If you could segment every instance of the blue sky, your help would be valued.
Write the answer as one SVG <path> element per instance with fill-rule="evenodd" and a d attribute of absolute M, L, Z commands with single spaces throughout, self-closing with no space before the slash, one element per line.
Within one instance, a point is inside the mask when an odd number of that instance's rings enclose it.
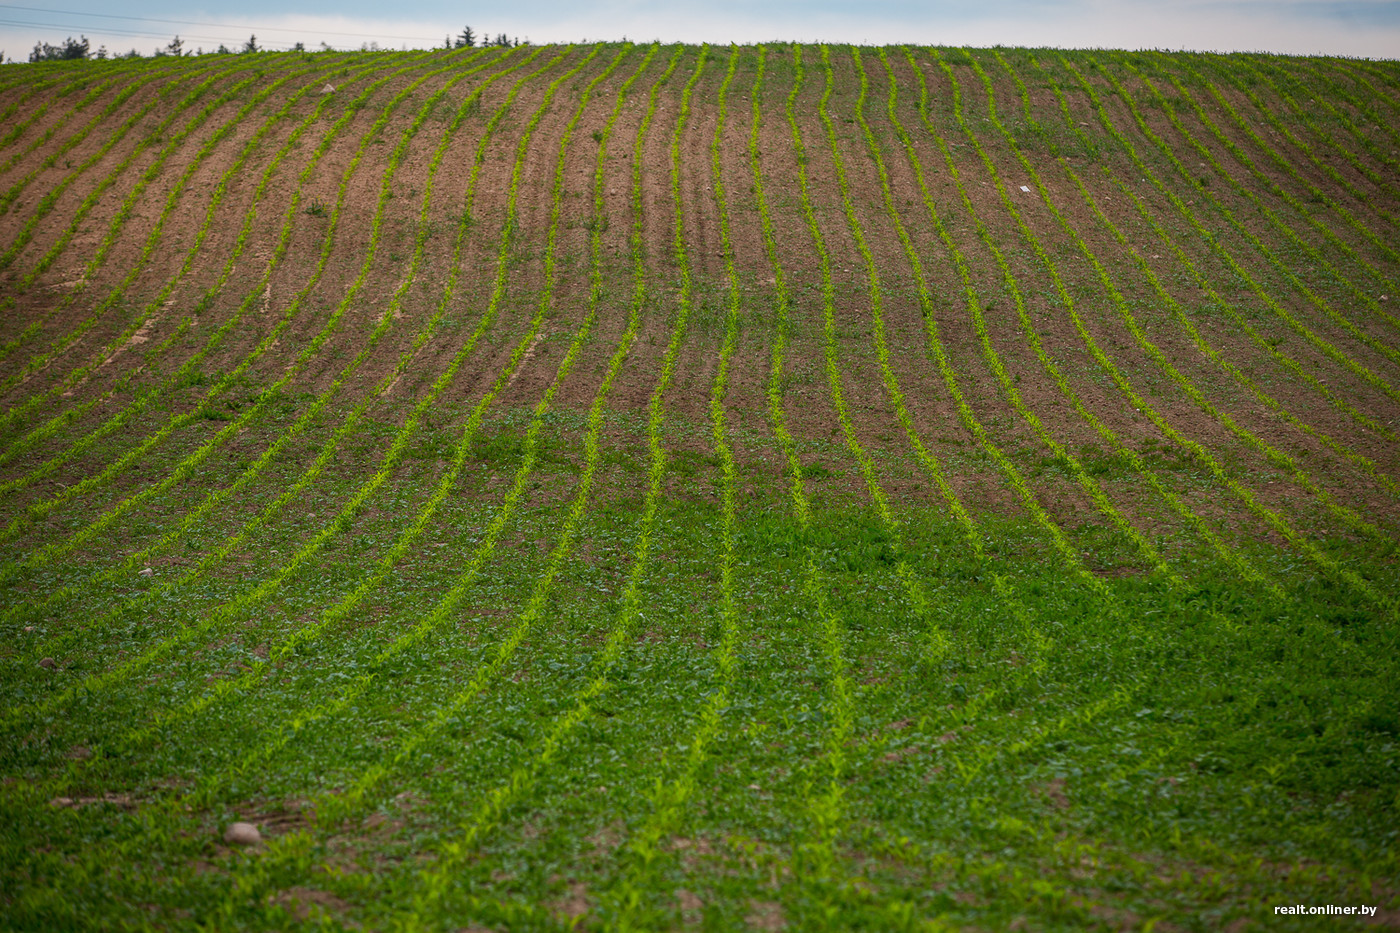
<path fill-rule="evenodd" d="M 116 52 L 134 47 L 146 55 L 178 32 L 190 48 L 240 44 L 253 32 L 267 48 L 287 47 L 297 41 L 352 49 L 370 41 L 387 48 L 427 47 L 468 23 L 479 33 L 505 33 L 538 42 L 617 39 L 701 42 L 810 41 L 976 45 L 1048 45 L 1061 47 L 1172 48 L 1318 53 L 1400 58 L 1400 0 L 984 0 L 978 3 L 947 0 L 708 0 L 700 3 L 675 0 L 515 0 L 509 3 L 474 4 L 441 0 L 337 0 L 250 0 L 232 5 L 203 4 L 200 0 L 105 0 L 32 0 L 0 4 L 0 51 L 23 60 L 36 41 L 60 42 L 65 36 L 82 34 Z"/>

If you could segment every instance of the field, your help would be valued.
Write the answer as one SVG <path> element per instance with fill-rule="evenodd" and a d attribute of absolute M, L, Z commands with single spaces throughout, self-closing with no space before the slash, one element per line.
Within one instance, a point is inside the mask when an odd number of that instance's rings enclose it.
<path fill-rule="evenodd" d="M 1359 918 L 1275 915 L 1285 905 L 1376 908 L 1372 923 L 1400 927 L 1400 63 L 1321 58 L 999 49 L 590 45 L 393 53 L 262 53 L 0 68 L 0 929 L 484 929 L 1247 930 L 1356 928 Z M 233 822 L 253 823 L 259 842 L 226 840 Z"/>

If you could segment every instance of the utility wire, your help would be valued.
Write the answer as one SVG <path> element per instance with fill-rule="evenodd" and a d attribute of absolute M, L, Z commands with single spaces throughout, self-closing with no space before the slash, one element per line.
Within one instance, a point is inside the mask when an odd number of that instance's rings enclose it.
<path fill-rule="evenodd" d="M 50 9 L 0 3 L 0 9 L 72 16 L 94 17 L 153 23 L 239 29 L 253 28 L 257 33 L 270 32 L 290 32 L 304 35 L 313 32 L 326 35 L 376 39 L 395 39 L 409 41 L 437 41 L 424 36 L 410 36 L 345 32 L 309 27 L 303 28 L 281 27 L 259 27 L 202 21 L 192 21 Z M 71 29 L 81 28 L 70 24 L 3 22 L 7 25 L 29 25 L 47 28 Z M 169 33 L 143 33 L 129 31 L 123 34 L 161 37 Z M 117 33 L 121 31 L 113 27 L 100 26 L 90 30 Z M 193 36 L 189 38 L 211 38 Z M 211 41 L 220 41 L 216 37 Z"/>
<path fill-rule="evenodd" d="M 16 21 L 0 19 L 0 26 L 13 27 L 31 27 L 71 31 L 92 32 L 96 35 L 130 38 L 151 38 L 156 39 L 169 38 L 170 33 L 143 32 L 105 27 L 100 27 L 96 30 L 90 30 L 68 24 L 41 23 L 26 21 Z M 228 36 L 203 36 L 182 34 L 180 38 L 187 40 L 198 40 L 212 42 L 236 42 L 240 39 L 232 39 Z M 270 42 L 282 44 L 291 41 L 274 39 Z"/>

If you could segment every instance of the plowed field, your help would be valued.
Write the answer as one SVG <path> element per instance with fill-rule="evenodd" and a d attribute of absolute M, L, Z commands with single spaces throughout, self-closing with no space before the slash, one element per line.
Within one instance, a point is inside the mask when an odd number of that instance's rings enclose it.
<path fill-rule="evenodd" d="M 0 928 L 417 929 L 1314 930 L 1319 920 L 1275 907 L 1376 908 L 1375 922 L 1400 926 L 1400 572 L 1400 67 L 1395 62 L 1266 56 L 834 46 L 699 47 L 602 44 L 400 53 L 267 53 L 6 67 L 0 80 Z"/>

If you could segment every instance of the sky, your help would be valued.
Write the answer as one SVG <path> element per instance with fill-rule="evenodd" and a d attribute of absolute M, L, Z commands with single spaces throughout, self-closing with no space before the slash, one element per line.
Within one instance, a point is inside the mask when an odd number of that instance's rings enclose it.
<path fill-rule="evenodd" d="M 873 44 L 1053 46 L 1063 48 L 1176 49 L 1340 55 L 1400 59 L 1400 0 L 917 0 L 513 0 L 509 3 L 478 4 L 451 0 L 253 0 L 221 5 L 194 0 L 30 0 L 26 3 L 0 2 L 0 52 L 23 62 L 37 41 L 60 44 L 66 36 L 87 36 L 93 49 L 150 54 L 179 33 L 187 50 L 240 46 L 253 34 L 265 48 L 287 48 L 299 40 L 314 49 L 325 43 L 336 48 L 428 48 L 469 24 L 478 35 L 504 34 L 537 43 L 624 39 L 724 43 L 791 41 Z"/>

